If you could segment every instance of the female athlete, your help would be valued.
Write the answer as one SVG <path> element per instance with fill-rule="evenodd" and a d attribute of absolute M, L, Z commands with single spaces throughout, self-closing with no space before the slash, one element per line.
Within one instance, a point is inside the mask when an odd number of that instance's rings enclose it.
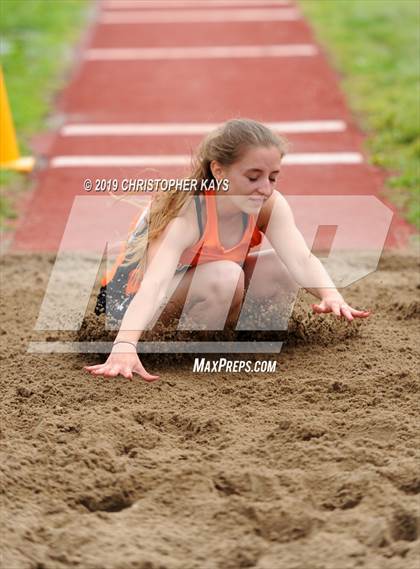
<path fill-rule="evenodd" d="M 232 119 L 206 136 L 199 147 L 189 179 L 199 182 L 193 191 L 157 191 L 151 205 L 130 228 L 129 237 L 112 270 L 103 279 L 95 310 L 96 314 L 106 312 L 121 322 L 110 354 L 104 363 L 84 367 L 90 374 L 114 377 L 120 374 L 131 380 L 135 372 L 148 382 L 159 378 L 146 371 L 137 354 L 137 343 L 143 331 L 157 321 L 165 323 L 177 318 L 181 328 L 187 321 L 189 329 L 195 328 L 218 330 L 234 325 L 240 313 L 245 294 L 255 298 L 275 301 L 289 292 L 305 288 L 321 301 L 311 306 L 315 313 L 332 313 L 349 321 L 369 316 L 370 312 L 353 308 L 345 302 L 321 263 L 310 251 L 296 226 L 289 204 L 276 188 L 281 162 L 286 150 L 286 141 L 261 123 L 248 119 Z M 228 190 L 217 191 L 227 181 Z M 253 274 L 258 259 L 258 270 Z"/>

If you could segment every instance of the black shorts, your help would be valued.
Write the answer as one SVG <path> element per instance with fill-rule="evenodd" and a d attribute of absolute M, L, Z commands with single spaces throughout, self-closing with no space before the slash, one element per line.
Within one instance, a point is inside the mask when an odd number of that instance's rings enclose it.
<path fill-rule="evenodd" d="M 122 319 L 130 303 L 134 297 L 134 294 L 128 295 L 119 295 L 117 296 L 112 294 L 112 288 L 109 284 L 101 287 L 97 297 L 96 305 L 94 311 L 96 315 L 106 314 L 108 316 L 118 321 Z"/>
<path fill-rule="evenodd" d="M 107 316 L 112 318 L 118 321 L 122 319 L 135 294 L 125 294 L 125 280 L 118 278 L 116 274 L 113 279 L 106 285 L 101 286 L 100 290 L 97 296 L 96 305 L 94 311 L 96 315 L 107 314 Z M 177 267 L 175 274 L 187 271 L 190 267 L 190 265 L 184 265 Z"/>

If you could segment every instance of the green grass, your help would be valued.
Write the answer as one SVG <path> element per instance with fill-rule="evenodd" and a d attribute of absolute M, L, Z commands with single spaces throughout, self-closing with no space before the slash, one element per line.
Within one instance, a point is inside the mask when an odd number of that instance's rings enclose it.
<path fill-rule="evenodd" d="M 420 117 L 419 113 L 420 101 L 420 2 L 416 0 L 300 0 L 300 7 L 315 31 L 318 40 L 325 48 L 333 65 L 342 77 L 344 90 L 350 105 L 359 120 L 359 125 L 368 133 L 367 148 L 373 164 L 386 168 L 391 174 L 384 194 L 401 208 L 409 221 L 420 228 Z"/>
<path fill-rule="evenodd" d="M 85 28 L 88 8 L 93 4 L 87 0 L 0 0 L 0 56 L 21 154 L 32 154 L 30 143 L 31 136 L 45 129 L 47 116 L 54 113 L 54 98 L 59 89 L 64 86 L 73 61 L 72 48 Z M 15 196 L 26 189 L 28 182 L 26 178 L 19 174 L 2 171 L 0 181 L 1 190 L 0 201 L 0 224 L 4 224 L 5 220 L 12 218 L 16 215 L 13 204 Z"/>

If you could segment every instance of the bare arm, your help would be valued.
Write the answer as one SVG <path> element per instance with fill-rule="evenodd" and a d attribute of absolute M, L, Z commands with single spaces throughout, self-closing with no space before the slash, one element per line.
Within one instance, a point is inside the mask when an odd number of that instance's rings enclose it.
<path fill-rule="evenodd" d="M 364 317 L 369 315 L 368 311 L 359 311 L 352 308 L 346 303 L 318 258 L 310 252 L 302 235 L 296 226 L 292 212 L 285 198 L 275 191 L 269 201 L 270 218 L 267 224 L 266 234 L 280 258 L 285 264 L 293 277 L 298 284 L 319 298 L 322 303 L 313 306 L 315 312 L 333 312 L 338 316 L 344 315 L 350 321 L 355 317 Z"/>
<path fill-rule="evenodd" d="M 102 375 L 110 377 L 114 377 L 120 374 L 132 380 L 133 373 L 137 373 L 147 381 L 155 381 L 160 376 L 152 375 L 146 371 L 138 356 L 136 347 L 130 343 L 136 344 L 142 332 L 146 328 L 166 294 L 170 283 L 174 275 L 181 254 L 187 247 L 194 243 L 197 237 L 196 229 L 188 214 L 184 216 L 173 219 L 158 238 L 150 244 L 148 255 L 149 262 L 141 283 L 141 287 L 130 303 L 121 323 L 120 329 L 114 342 L 120 341 L 129 342 L 114 345 L 106 363 L 84 367 L 91 375 Z"/>
<path fill-rule="evenodd" d="M 183 251 L 194 242 L 194 235 L 191 225 L 185 217 L 177 217 L 170 222 L 159 238 L 150 245 L 149 250 L 150 261 L 141 283 L 141 287 L 130 303 L 121 323 L 120 330 L 115 341 L 126 340 L 136 343 L 139 339 L 142 332 L 148 325 L 165 296 L 176 269 L 180 257 Z"/>

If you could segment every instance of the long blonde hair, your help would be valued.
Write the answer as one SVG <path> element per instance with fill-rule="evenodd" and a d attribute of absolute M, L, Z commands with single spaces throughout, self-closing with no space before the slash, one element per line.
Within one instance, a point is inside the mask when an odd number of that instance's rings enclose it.
<path fill-rule="evenodd" d="M 137 263 L 134 278 L 138 278 L 144 266 L 146 257 L 145 253 L 148 243 L 159 237 L 170 221 L 176 217 L 191 196 L 203 193 L 200 189 L 203 180 L 208 182 L 215 180 L 210 167 L 210 163 L 214 160 L 226 167 L 231 165 L 240 159 L 250 147 L 266 147 L 275 146 L 279 151 L 282 159 L 288 148 L 288 143 L 283 137 L 278 135 L 263 124 L 254 120 L 245 118 L 238 118 L 229 120 L 211 132 L 201 141 L 195 154 L 192 158 L 190 175 L 183 179 L 197 179 L 197 190 L 191 191 L 179 191 L 173 189 L 162 192 L 157 191 L 151 204 L 148 232 L 133 238 L 127 246 L 126 257 L 122 265 L 125 266 Z M 157 184 L 156 190 L 160 190 Z"/>

